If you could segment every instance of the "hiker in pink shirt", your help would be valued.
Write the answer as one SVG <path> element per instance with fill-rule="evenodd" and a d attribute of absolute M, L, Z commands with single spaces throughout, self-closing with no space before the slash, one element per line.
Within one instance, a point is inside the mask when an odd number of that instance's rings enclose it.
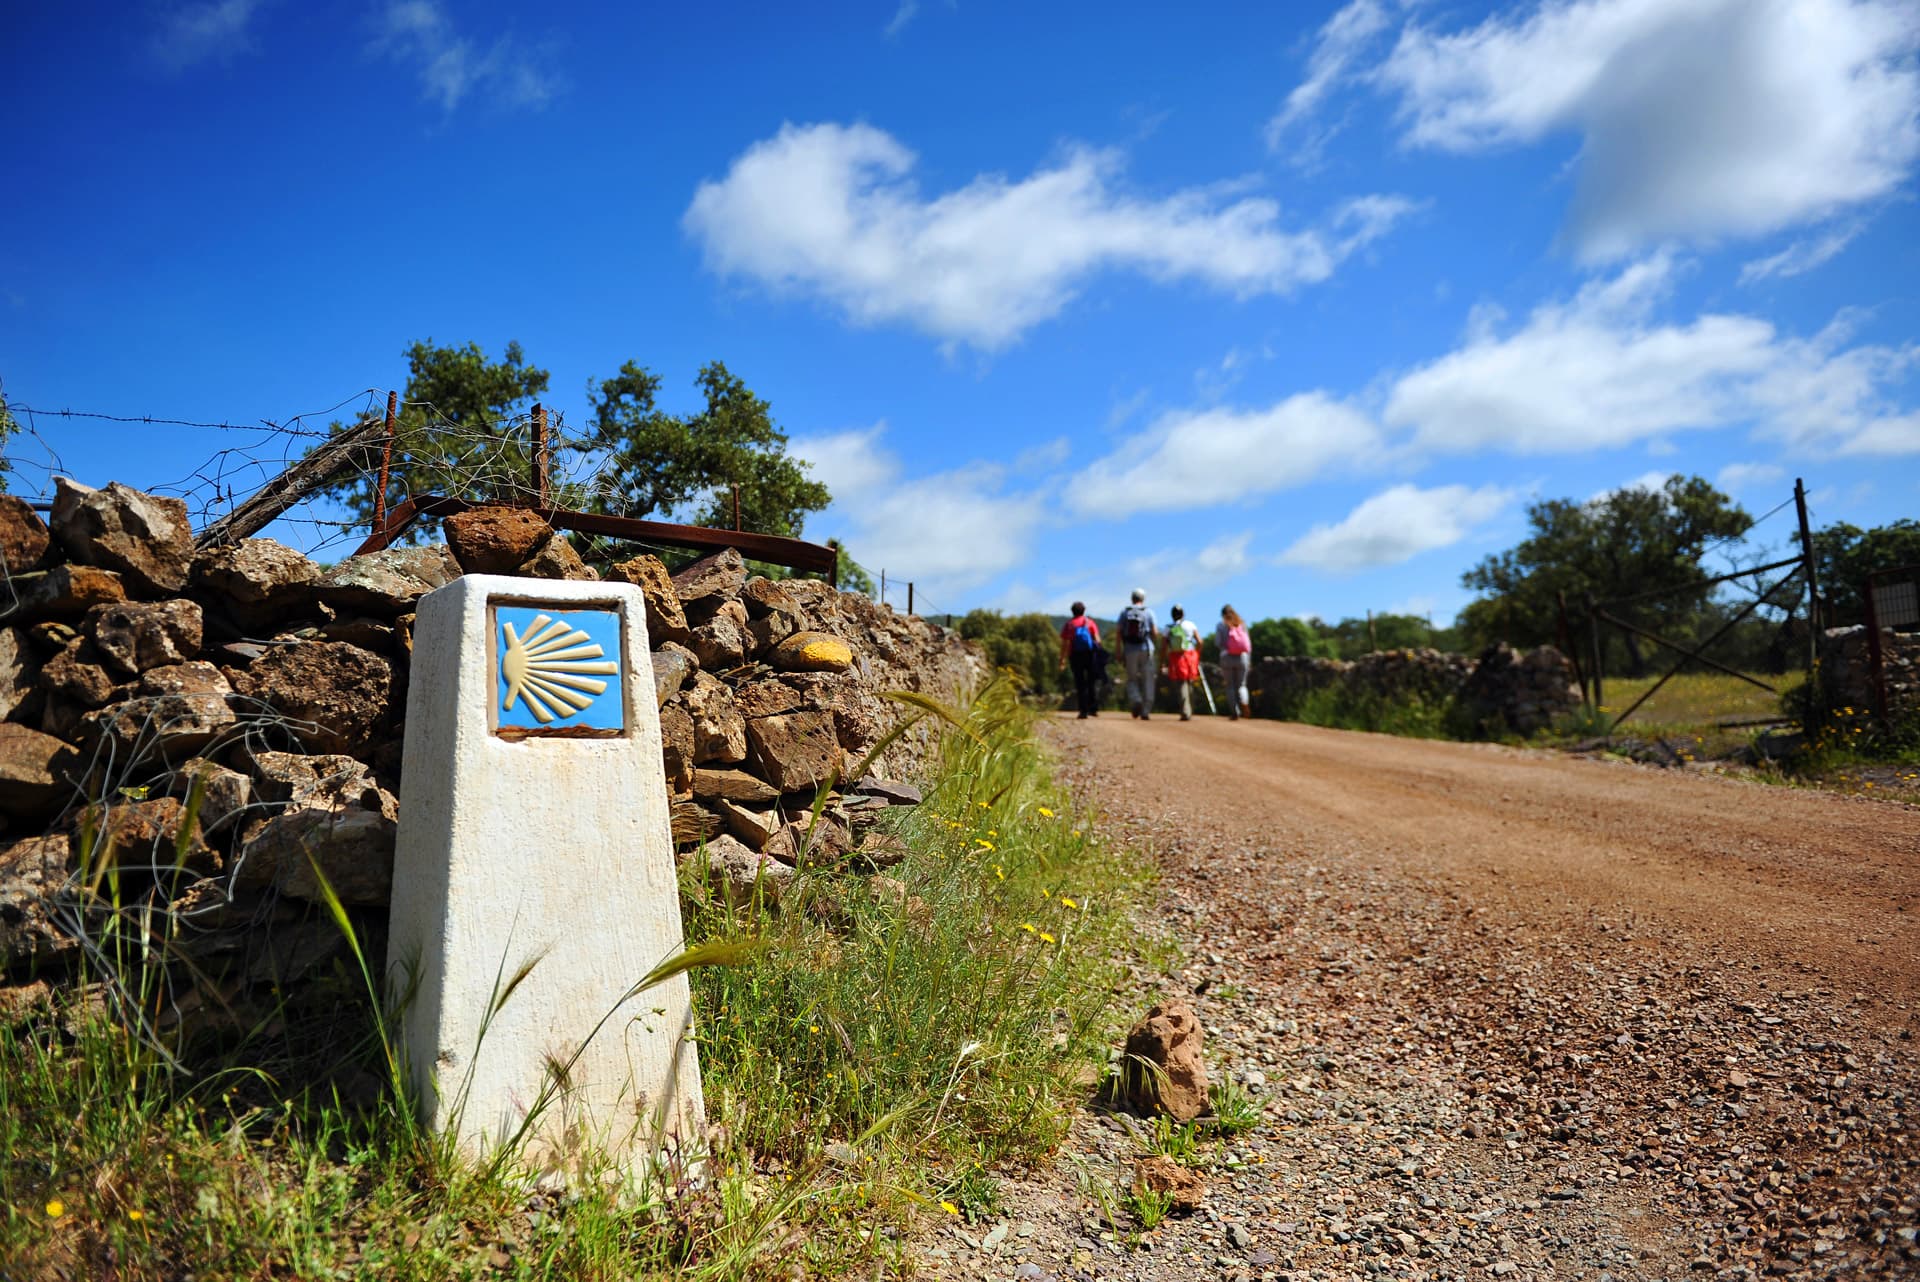
<path fill-rule="evenodd" d="M 1086 616 L 1084 603 L 1074 602 L 1071 616 L 1061 631 L 1060 663 L 1062 671 L 1071 665 L 1079 711 L 1079 719 L 1097 716 L 1096 689 L 1108 657 L 1101 645 L 1097 623 Z"/>

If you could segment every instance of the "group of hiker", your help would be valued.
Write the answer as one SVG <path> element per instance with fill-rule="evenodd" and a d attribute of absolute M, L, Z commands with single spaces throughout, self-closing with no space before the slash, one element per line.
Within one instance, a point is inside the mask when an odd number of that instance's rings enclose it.
<path fill-rule="evenodd" d="M 1200 664 L 1202 633 L 1177 603 L 1170 608 L 1171 623 L 1163 633 L 1142 589 L 1135 589 L 1116 626 L 1126 684 L 1126 699 L 1133 718 L 1150 720 L 1158 671 L 1157 656 L 1164 653 L 1166 678 L 1177 686 L 1181 721 L 1191 720 L 1193 686 L 1203 680 Z M 1113 656 L 1103 645 L 1098 624 L 1086 614 L 1085 603 L 1076 601 L 1061 633 L 1060 660 L 1062 669 L 1072 669 L 1080 719 L 1098 716 L 1099 691 Z M 1228 716 L 1235 721 L 1250 713 L 1246 683 L 1251 659 L 1251 646 L 1247 626 L 1231 605 L 1224 605 L 1214 635 L 1224 685 Z"/>

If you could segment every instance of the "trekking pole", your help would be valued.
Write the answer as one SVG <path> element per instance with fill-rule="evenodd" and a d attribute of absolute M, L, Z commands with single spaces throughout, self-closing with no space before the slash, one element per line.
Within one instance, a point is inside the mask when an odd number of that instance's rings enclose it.
<path fill-rule="evenodd" d="M 1199 682 L 1205 695 L 1210 716 L 1217 716 L 1217 711 L 1214 699 L 1204 671 L 1204 667 L 1200 667 Z"/>

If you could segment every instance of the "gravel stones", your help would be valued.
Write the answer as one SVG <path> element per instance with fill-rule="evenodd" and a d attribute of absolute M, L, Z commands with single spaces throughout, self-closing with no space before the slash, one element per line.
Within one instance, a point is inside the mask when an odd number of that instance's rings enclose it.
<path fill-rule="evenodd" d="M 1203 1031 L 1191 1004 L 1177 997 L 1154 1006 L 1131 1030 L 1126 1040 L 1122 1064 L 1122 1089 L 1125 1102 L 1143 1115 L 1163 1115 L 1180 1122 L 1191 1121 L 1210 1108 Z"/>
<path fill-rule="evenodd" d="M 177 592 L 185 586 L 194 553 L 185 500 L 150 495 L 116 482 L 98 490 L 57 476 L 50 530 L 73 563 L 116 571 L 137 594 L 151 596 Z"/>

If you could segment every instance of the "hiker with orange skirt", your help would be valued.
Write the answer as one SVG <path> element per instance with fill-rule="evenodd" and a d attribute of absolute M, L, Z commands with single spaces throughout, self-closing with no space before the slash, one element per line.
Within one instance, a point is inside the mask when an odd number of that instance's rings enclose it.
<path fill-rule="evenodd" d="M 1197 626 L 1185 619 L 1183 607 L 1175 604 L 1170 611 L 1172 621 L 1166 633 L 1167 665 L 1167 678 L 1178 687 L 1181 721 L 1191 720 L 1191 698 L 1193 685 L 1200 677 L 1200 651 L 1201 635 Z"/>

